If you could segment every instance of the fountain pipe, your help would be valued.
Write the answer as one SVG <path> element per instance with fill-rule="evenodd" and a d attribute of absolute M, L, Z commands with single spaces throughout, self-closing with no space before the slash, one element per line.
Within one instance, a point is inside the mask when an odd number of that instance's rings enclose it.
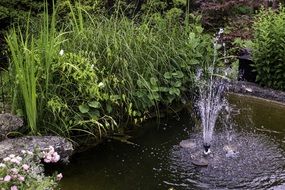
<path fill-rule="evenodd" d="M 210 154 L 211 150 L 210 152 L 210 146 L 212 146 L 208 143 L 204 143 L 203 145 L 204 149 L 204 154 L 206 155 Z"/>

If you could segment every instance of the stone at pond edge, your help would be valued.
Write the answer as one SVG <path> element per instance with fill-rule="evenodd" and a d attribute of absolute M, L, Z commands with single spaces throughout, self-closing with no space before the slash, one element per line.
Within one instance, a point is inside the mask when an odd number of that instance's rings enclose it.
<path fill-rule="evenodd" d="M 190 149 L 196 148 L 196 143 L 188 139 L 187 140 L 183 140 L 178 144 L 183 148 L 192 148 Z"/>
<path fill-rule="evenodd" d="M 60 160 L 64 162 L 68 162 L 69 157 L 73 154 L 74 149 L 72 143 L 65 139 L 65 138 L 57 136 L 26 136 L 24 137 L 17 138 L 11 139 L 7 139 L 3 141 L 0 142 L 0 162 L 6 157 L 10 155 L 11 154 L 20 154 L 22 149 L 23 150 L 28 150 L 33 152 L 35 149 L 42 151 L 49 147 L 49 146 L 53 146 L 60 156 Z"/>
<path fill-rule="evenodd" d="M 207 159 L 203 158 L 195 158 L 191 160 L 192 164 L 196 166 L 199 166 L 204 167 L 208 166 L 209 162 Z"/>
<path fill-rule="evenodd" d="M 23 126 L 23 120 L 20 118 L 11 114 L 7 113 L 3 114 L 0 114 L 0 140 L 4 139 L 5 137 L 8 133 L 16 130 Z"/>

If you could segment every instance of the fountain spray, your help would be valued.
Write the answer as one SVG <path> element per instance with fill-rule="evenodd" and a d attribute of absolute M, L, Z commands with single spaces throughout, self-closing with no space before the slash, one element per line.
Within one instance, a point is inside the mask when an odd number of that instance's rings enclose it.
<path fill-rule="evenodd" d="M 213 133 L 214 127 L 216 123 L 219 114 L 225 104 L 224 96 L 224 92 L 226 88 L 226 81 L 224 75 L 219 75 L 217 69 L 216 65 L 218 54 L 218 45 L 221 37 L 223 33 L 223 29 L 220 29 L 214 40 L 214 56 L 213 60 L 212 65 L 208 65 L 202 70 L 198 71 L 197 79 L 201 81 L 201 77 L 204 77 L 203 84 L 199 85 L 199 99 L 197 104 L 200 113 L 202 128 L 203 126 L 203 140 L 204 154 L 206 155 L 210 154 L 210 150 Z"/>

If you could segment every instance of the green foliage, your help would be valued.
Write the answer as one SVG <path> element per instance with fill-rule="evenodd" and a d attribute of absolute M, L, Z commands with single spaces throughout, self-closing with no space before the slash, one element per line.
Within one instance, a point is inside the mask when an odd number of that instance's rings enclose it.
<path fill-rule="evenodd" d="M 184 25 L 175 23 L 168 17 L 145 17 L 141 19 L 140 23 L 119 13 L 109 16 L 89 14 L 80 4 L 71 5 L 67 3 L 70 10 L 68 22 L 63 23 L 63 27 L 56 25 L 57 21 L 56 17 L 58 9 L 54 9 L 53 13 L 50 17 L 46 11 L 40 22 L 43 25 L 33 32 L 34 36 L 23 41 L 24 46 L 15 45 L 9 49 L 13 55 L 15 47 L 19 48 L 11 62 L 11 73 L 15 73 L 15 83 L 14 93 L 20 93 L 15 102 L 27 102 L 30 98 L 24 99 L 23 92 L 20 85 L 29 85 L 28 80 L 23 78 L 20 82 L 18 76 L 23 71 L 14 69 L 16 64 L 21 61 L 23 65 L 28 66 L 28 62 L 33 61 L 34 67 L 27 67 L 27 72 L 34 68 L 32 75 L 34 83 L 33 91 L 36 95 L 33 101 L 33 113 L 37 113 L 36 127 L 29 127 L 34 132 L 46 133 L 50 132 L 69 137 L 77 136 L 83 132 L 96 138 L 107 135 L 117 130 L 123 124 L 129 122 L 136 123 L 142 121 L 162 106 L 168 106 L 174 103 L 184 103 L 183 99 L 195 86 L 193 82 L 196 68 L 211 64 L 213 55 L 211 37 L 202 33 L 203 29 L 199 24 L 195 23 Z M 17 59 L 18 55 L 26 52 L 30 52 L 32 58 L 24 57 L 19 61 Z M 14 35 L 15 41 L 21 38 L 21 31 L 14 31 L 10 35 Z M 26 110 L 30 105 L 16 104 L 18 109 Z M 28 111 L 24 111 L 25 116 L 29 119 Z M 9 43 L 12 39 L 6 38 Z M 65 28 L 64 32 L 59 28 Z M 191 17 L 193 21 L 196 17 Z"/>
<path fill-rule="evenodd" d="M 36 94 L 36 85 L 37 79 L 35 74 L 36 70 L 36 64 L 37 60 L 34 54 L 35 49 L 34 38 L 29 39 L 28 34 L 25 39 L 20 31 L 17 37 L 15 28 L 8 37 L 7 40 L 12 55 L 11 58 L 14 64 L 13 67 L 14 72 L 16 75 L 16 85 L 19 86 L 19 90 L 14 93 L 18 93 L 23 99 L 25 111 L 26 117 L 27 115 L 28 124 L 33 134 L 37 131 L 37 117 Z"/>
<path fill-rule="evenodd" d="M 257 82 L 263 85 L 277 89 L 285 90 L 285 31 L 285 8 L 283 7 L 276 12 L 272 10 L 262 10 L 256 17 L 254 25 L 254 36 L 253 45 L 254 66 L 257 73 Z"/>
<path fill-rule="evenodd" d="M 233 9 L 232 11 L 234 15 L 250 15 L 254 13 L 254 12 L 253 8 L 248 5 L 237 5 L 232 8 Z"/>
<path fill-rule="evenodd" d="M 39 13 L 42 9 L 43 11 L 43 1 L 37 0 L 39 1 L 33 0 L 1 0 L 0 5 L 0 22 L 2 19 L 2 21 L 6 19 L 16 19 L 21 17 L 23 18 L 27 16 L 30 10 L 31 11 L 34 13 Z"/>
<path fill-rule="evenodd" d="M 39 122 L 41 122 L 45 111 L 46 98 L 50 95 L 49 81 L 51 80 L 50 67 L 55 57 L 55 51 L 58 56 L 59 47 L 61 43 L 61 32 L 57 32 L 55 28 L 55 10 L 51 17 L 49 16 L 47 10 L 42 17 L 41 26 L 38 26 L 37 32 L 31 32 L 31 28 L 29 24 L 30 20 L 30 17 L 27 18 L 27 24 L 24 32 L 22 32 L 22 26 L 14 27 L 7 36 L 6 40 L 9 47 L 11 64 L 10 69 L 10 74 L 13 87 L 14 87 L 13 92 L 12 111 L 17 112 L 23 112 L 24 114 L 31 132 L 35 134 L 40 131 L 38 130 Z"/>

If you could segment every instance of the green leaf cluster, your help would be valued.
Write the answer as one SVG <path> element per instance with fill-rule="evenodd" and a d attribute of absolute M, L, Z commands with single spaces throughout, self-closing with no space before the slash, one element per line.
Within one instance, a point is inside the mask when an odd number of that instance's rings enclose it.
<path fill-rule="evenodd" d="M 278 11 L 268 10 L 262 10 L 256 17 L 254 25 L 253 55 L 255 64 L 254 65 L 255 71 L 257 72 L 257 76 L 256 81 L 263 85 L 277 89 L 284 90 L 285 88 L 285 25 L 285 8 L 281 7 Z"/>

